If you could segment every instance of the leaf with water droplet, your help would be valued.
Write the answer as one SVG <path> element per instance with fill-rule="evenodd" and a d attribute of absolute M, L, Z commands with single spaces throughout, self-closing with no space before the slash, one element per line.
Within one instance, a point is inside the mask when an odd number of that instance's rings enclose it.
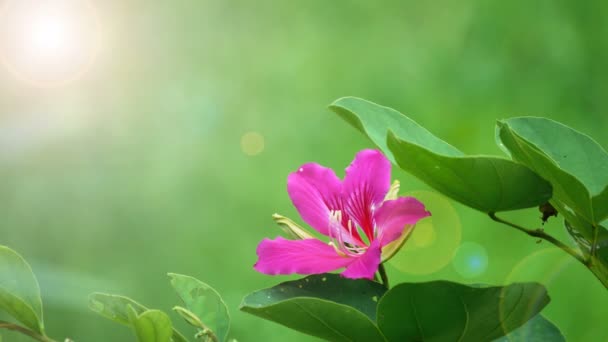
<path fill-rule="evenodd" d="M 271 288 L 260 290 L 250 294 L 243 299 L 241 310 L 265 319 L 273 321 L 298 331 L 332 341 L 385 341 L 375 324 L 377 303 L 370 299 L 374 297 L 379 298 L 385 293 L 386 288 L 378 283 L 362 279 L 356 280 L 343 278 L 335 274 L 309 276 L 300 280 L 285 282 Z"/>

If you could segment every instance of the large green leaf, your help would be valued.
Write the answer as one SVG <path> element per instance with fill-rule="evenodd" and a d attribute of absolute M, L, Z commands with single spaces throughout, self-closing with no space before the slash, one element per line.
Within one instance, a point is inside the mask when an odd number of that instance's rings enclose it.
<path fill-rule="evenodd" d="M 551 187 L 547 182 L 524 166 L 503 158 L 484 156 L 468 156 L 449 144 L 438 138 L 406 116 L 392 109 L 361 99 L 350 97 L 339 99 L 329 107 L 352 125 L 368 136 L 383 152 L 390 159 L 395 162 L 404 170 L 412 174 L 442 193 L 466 205 L 484 212 L 494 212 L 534 207 L 547 201 L 551 196 Z"/>
<path fill-rule="evenodd" d="M 30 329 L 40 334 L 44 335 L 42 304 L 38 282 L 29 265 L 20 255 L 8 247 L 0 246 L 0 309 L 6 312 L 25 326 Z"/>
<path fill-rule="evenodd" d="M 375 324 L 377 302 L 387 290 L 380 284 L 365 280 L 356 280 L 346 279 L 334 274 L 308 276 L 300 280 L 285 282 L 271 288 L 260 290 L 246 296 L 241 305 L 241 310 L 278 323 L 298 331 L 332 341 L 386 341 Z"/>
<path fill-rule="evenodd" d="M 130 323 L 139 342 L 167 342 L 171 340 L 173 331 L 172 328 L 172 324 L 170 318 L 164 312 L 157 310 L 147 310 L 140 314 L 139 314 L 129 305 L 127 311 Z"/>
<path fill-rule="evenodd" d="M 192 277 L 184 275 L 169 273 L 171 280 L 171 284 L 185 305 L 189 312 L 193 313 L 199 320 L 217 336 L 220 341 L 225 341 L 227 337 L 230 325 L 230 318 L 227 307 L 218 292 L 208 285 Z"/>
<path fill-rule="evenodd" d="M 131 320 L 129 312 L 130 307 L 138 316 L 149 310 L 146 307 L 131 299 L 124 296 L 101 293 L 94 293 L 89 296 L 89 308 L 100 315 L 118 323 L 129 326 L 132 326 Z M 177 330 L 173 329 L 172 338 L 173 342 L 187 342 L 188 340 L 180 333 Z"/>
<path fill-rule="evenodd" d="M 569 208 L 591 223 L 598 224 L 608 217 L 608 155 L 602 147 L 589 137 L 564 125 L 546 118 L 524 117 L 518 117 L 497 122 L 497 138 L 500 144 L 512 157 L 528 166 L 550 182 L 554 188 L 554 197 L 563 204 L 563 209 Z"/>
<path fill-rule="evenodd" d="M 427 342 L 452 341 L 491 341 L 504 335 L 519 327 L 540 312 L 549 301 L 545 288 L 541 284 L 531 283 L 517 283 L 502 287 L 475 287 L 444 281 L 436 281 L 425 283 L 405 283 L 397 285 L 383 296 L 378 305 L 378 326 L 389 341 L 423 341 Z"/>
<path fill-rule="evenodd" d="M 521 117 L 497 122 L 496 138 L 499 144 L 512 158 L 528 166 L 550 182 L 554 190 L 554 195 L 550 202 L 565 219 L 567 229 L 587 259 L 589 267 L 602 283 L 608 287 L 608 238 L 608 231 L 601 223 L 608 215 L 608 154 L 591 138 L 560 123 L 545 118 Z"/>
<path fill-rule="evenodd" d="M 494 341 L 495 342 L 545 342 L 549 341 L 552 342 L 566 342 L 566 340 L 559 329 L 550 321 L 539 314 L 525 324 L 508 334 Z"/>

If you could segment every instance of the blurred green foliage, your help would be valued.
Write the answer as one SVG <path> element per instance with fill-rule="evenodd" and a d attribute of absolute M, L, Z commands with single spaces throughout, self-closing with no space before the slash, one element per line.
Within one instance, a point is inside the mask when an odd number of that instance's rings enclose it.
<path fill-rule="evenodd" d="M 493 130 L 496 119 L 519 115 L 547 116 L 589 134 L 608 147 L 608 82 L 608 21 L 604 20 L 608 5 L 600 1 L 385 1 L 312 1 L 299 3 L 272 1 L 160 1 L 93 1 L 103 25 L 101 47 L 95 63 L 79 80 L 60 87 L 40 89 L 19 81 L 2 68 L 0 74 L 0 243 L 16 249 L 31 263 L 41 285 L 47 334 L 82 341 L 129 340 L 132 333 L 96 316 L 87 310 L 87 294 L 94 291 L 123 293 L 153 308 L 168 310 L 174 305 L 165 276 L 168 271 L 189 274 L 217 288 L 233 312 L 231 336 L 241 341 L 315 340 L 236 310 L 244 294 L 286 279 L 259 275 L 252 269 L 257 241 L 280 234 L 269 216 L 275 212 L 297 218 L 285 190 L 286 176 L 304 162 L 315 161 L 342 171 L 358 150 L 372 145 L 325 107 L 343 95 L 356 95 L 399 110 L 466 153 L 498 154 Z M 473 210 L 454 204 L 461 218 L 463 241 L 473 241 L 487 248 L 488 270 L 472 280 L 463 278 L 450 265 L 428 276 L 407 275 L 389 267 L 391 282 L 442 279 L 480 283 L 502 283 L 508 280 L 536 280 L 545 283 L 553 300 L 544 312 L 571 341 L 596 341 L 608 339 L 608 331 L 600 327 L 608 312 L 608 294 L 587 270 L 548 246 L 495 223 Z M 253 130 L 264 136 L 265 150 L 252 157 L 241 151 L 241 136 Z M 527 226 L 537 225 L 539 212 L 529 210 L 505 215 Z M 404 191 L 429 189 L 410 176 L 395 170 Z M 564 240 L 568 239 L 560 222 L 552 219 L 545 228 Z M 4 340 L 21 341 L 20 337 L 3 332 Z"/>

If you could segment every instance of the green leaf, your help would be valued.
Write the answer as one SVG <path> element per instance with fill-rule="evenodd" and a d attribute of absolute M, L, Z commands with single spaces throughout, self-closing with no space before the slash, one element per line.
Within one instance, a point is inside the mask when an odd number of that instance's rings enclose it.
<path fill-rule="evenodd" d="M 198 317 L 201 322 L 217 336 L 220 341 L 225 341 L 227 337 L 230 325 L 230 318 L 227 307 L 218 292 L 208 285 L 192 277 L 184 275 L 169 273 L 171 280 L 171 284 L 189 311 Z"/>
<path fill-rule="evenodd" d="M 383 296 L 378 305 L 378 326 L 389 341 L 423 341 L 427 342 L 450 341 L 491 341 L 508 333 L 522 325 L 537 314 L 550 301 L 545 289 L 541 284 L 531 283 L 517 283 L 502 287 L 475 287 L 444 281 L 436 281 L 425 283 L 405 283 L 397 285 Z"/>
<path fill-rule="evenodd" d="M 554 190 L 554 195 L 550 202 L 565 219 L 567 230 L 583 253 L 588 262 L 590 269 L 603 284 L 608 288 L 608 235 L 608 231 L 601 222 L 608 217 L 608 155 L 601 146 L 589 137 L 560 123 L 545 118 L 521 117 L 497 122 L 496 138 L 499 144 L 513 159 L 525 164 L 551 183 Z"/>
<path fill-rule="evenodd" d="M 129 314 L 129 306 L 138 316 L 149 310 L 146 307 L 131 299 L 124 296 L 100 293 L 94 293 L 89 296 L 89 308 L 93 311 L 111 320 L 124 325 L 132 326 Z M 173 328 L 172 340 L 175 342 L 186 342 L 188 341 L 181 333 L 174 329 Z"/>
<path fill-rule="evenodd" d="M 486 213 L 534 207 L 547 201 L 551 196 L 551 187 L 547 182 L 524 166 L 503 158 L 484 156 L 467 156 L 459 150 L 435 136 L 412 120 L 397 111 L 360 99 L 351 97 L 339 99 L 329 107 L 352 125 L 370 138 L 383 152 L 388 158 L 397 163 L 400 168 L 412 174 L 440 192 L 466 205 Z"/>
<path fill-rule="evenodd" d="M 0 246 L 0 309 L 6 312 L 29 329 L 38 333 L 44 335 L 44 330 L 42 304 L 39 286 L 30 266 L 20 255 L 8 247 Z"/>
<path fill-rule="evenodd" d="M 500 145 L 516 160 L 526 165 L 550 182 L 554 188 L 554 198 L 563 211 L 573 211 L 592 224 L 598 224 L 608 217 L 608 155 L 604 149 L 591 138 L 575 130 L 557 122 L 545 118 L 525 117 L 518 117 L 497 122 L 497 137 Z"/>
<path fill-rule="evenodd" d="M 566 340 L 559 329 L 551 322 L 543 316 L 539 314 L 522 326 L 513 331 L 507 335 L 496 340 L 493 342 L 544 342 L 548 341 L 555 342 L 566 342 Z"/>
<path fill-rule="evenodd" d="M 139 342 L 165 342 L 170 341 L 173 333 L 171 320 L 164 312 L 157 310 L 145 310 L 142 314 L 138 314 L 133 307 L 129 306 L 127 311 L 131 325 Z"/>
<path fill-rule="evenodd" d="M 427 130 L 403 114 L 391 108 L 379 105 L 363 99 L 352 97 L 345 97 L 337 100 L 328 107 L 353 126 L 371 139 L 391 161 L 396 162 L 396 161 L 387 145 L 387 134 L 389 130 L 393 131 L 397 137 L 408 140 L 412 143 L 442 155 L 458 157 L 464 155 L 461 151 L 435 136 Z"/>
<path fill-rule="evenodd" d="M 260 290 L 246 296 L 241 305 L 241 310 L 310 335 L 332 341 L 386 341 L 375 324 L 376 310 L 377 303 L 386 290 L 384 286 L 378 283 L 365 280 L 355 280 L 343 278 L 334 274 L 310 276 L 299 280 L 285 282 L 271 288 Z"/>

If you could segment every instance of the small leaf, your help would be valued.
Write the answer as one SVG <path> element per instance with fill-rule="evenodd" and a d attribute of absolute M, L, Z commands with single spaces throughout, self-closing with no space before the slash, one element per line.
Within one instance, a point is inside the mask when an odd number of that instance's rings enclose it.
<path fill-rule="evenodd" d="M 39 286 L 30 266 L 20 255 L 8 247 L 0 246 L 0 310 L 4 311 L 23 324 L 28 328 L 40 334 L 44 335 L 44 329 L 42 308 L 42 304 Z"/>
<path fill-rule="evenodd" d="M 544 342 L 548 341 L 555 342 L 566 342 L 566 340 L 559 329 L 550 321 L 539 314 L 525 324 L 508 334 L 494 341 L 495 342 Z"/>
<path fill-rule="evenodd" d="M 100 293 L 94 293 L 89 296 L 89 308 L 93 311 L 111 320 L 124 325 L 131 326 L 131 321 L 129 315 L 129 306 L 138 316 L 148 310 L 146 307 L 131 299 L 124 296 Z M 188 340 L 179 332 L 173 328 L 172 338 L 173 342 L 187 342 Z"/>
<path fill-rule="evenodd" d="M 189 324 L 196 327 L 201 329 L 205 329 L 206 327 L 195 314 L 188 310 L 180 306 L 175 306 L 172 310 L 181 316 Z"/>
<path fill-rule="evenodd" d="M 547 201 L 551 196 L 551 187 L 547 182 L 526 167 L 503 158 L 484 156 L 468 156 L 449 144 L 435 136 L 412 120 L 397 111 L 361 99 L 349 97 L 340 99 L 333 103 L 330 108 L 352 125 L 366 135 L 381 149 L 384 154 L 401 168 L 415 176 L 440 192 L 466 205 L 486 213 L 534 207 Z"/>
<path fill-rule="evenodd" d="M 377 302 L 386 291 L 385 287 L 378 283 L 365 280 L 355 280 L 343 278 L 334 274 L 323 274 L 310 276 L 299 280 L 285 282 L 271 288 L 260 290 L 246 296 L 241 305 L 241 310 L 310 335 L 332 341 L 386 341 L 375 324 Z"/>
<path fill-rule="evenodd" d="M 199 318 L 201 322 L 217 336 L 220 341 L 225 341 L 227 337 L 230 325 L 230 318 L 227 307 L 218 292 L 208 285 L 192 277 L 184 275 L 169 273 L 171 280 L 171 284 L 184 303 L 187 309 Z"/>
<path fill-rule="evenodd" d="M 166 342 L 170 341 L 173 333 L 171 320 L 164 312 L 157 310 L 145 310 L 142 314 L 138 314 L 130 305 L 127 311 L 130 322 L 135 332 L 137 338 L 139 342 Z"/>
<path fill-rule="evenodd" d="M 131 307 L 138 314 L 140 314 L 147 310 L 147 308 L 135 301 L 127 297 L 123 296 L 100 293 L 92 293 L 89 298 L 89 308 L 95 312 L 109 319 L 124 325 L 130 325 L 130 323 L 128 307 Z"/>
<path fill-rule="evenodd" d="M 425 283 L 405 283 L 397 285 L 383 296 L 378 306 L 378 326 L 389 341 L 463 341 L 491 341 L 504 335 L 519 327 L 537 314 L 550 301 L 545 289 L 541 284 L 529 283 L 517 283 L 501 287 L 475 287 L 444 281 L 436 281 Z"/>

